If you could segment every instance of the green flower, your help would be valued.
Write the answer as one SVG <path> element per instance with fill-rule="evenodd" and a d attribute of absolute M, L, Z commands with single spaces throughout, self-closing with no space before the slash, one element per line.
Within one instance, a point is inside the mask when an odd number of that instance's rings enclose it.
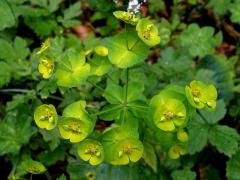
<path fill-rule="evenodd" d="M 114 158 L 111 162 L 111 164 L 116 165 L 125 165 L 129 163 L 130 161 L 132 162 L 136 162 L 142 157 L 143 153 L 143 146 L 142 142 L 136 139 L 130 138 L 119 141 L 116 145 L 113 146 L 112 150 L 114 153 Z"/>
<path fill-rule="evenodd" d="M 69 139 L 71 143 L 72 142 L 79 142 L 86 138 L 92 131 L 94 126 L 94 123 L 85 110 L 86 102 L 84 101 L 78 101 L 76 102 L 71 104 L 66 107 L 63 112 L 63 116 L 60 120 L 58 125 L 59 131 L 61 135 L 64 139 Z"/>
<path fill-rule="evenodd" d="M 46 79 L 50 78 L 53 72 L 54 66 L 54 62 L 52 60 L 48 59 L 41 59 L 38 67 L 38 71 L 40 72 L 44 79 Z"/>
<path fill-rule="evenodd" d="M 104 46 L 98 46 L 94 48 L 95 53 L 96 53 L 101 56 L 107 56 L 108 54 L 108 48 L 107 48 Z"/>
<path fill-rule="evenodd" d="M 136 27 L 136 29 L 138 33 L 139 38 L 145 43 L 149 46 L 154 46 L 160 43 L 160 36 L 158 34 L 158 29 L 150 20 L 145 18 L 138 21 L 138 23 Z"/>
<path fill-rule="evenodd" d="M 195 107 L 200 109 L 206 107 L 210 109 L 214 109 L 216 107 L 217 91 L 214 85 L 210 84 L 206 84 L 200 81 L 193 80 L 190 84 L 190 86 L 186 86 L 185 91 L 187 97 L 190 104 Z"/>
<path fill-rule="evenodd" d="M 179 100 L 172 98 L 165 98 L 160 96 L 156 96 L 154 97 L 153 97 L 150 103 L 151 107 L 153 107 L 153 120 L 156 126 L 162 130 L 167 131 L 172 131 L 177 127 L 184 125 L 186 117 L 186 110 L 184 104 Z"/>
<path fill-rule="evenodd" d="M 138 18 L 132 13 L 124 11 L 117 11 L 113 12 L 113 14 L 116 18 L 121 20 L 125 22 L 126 23 L 133 25 L 136 25 L 139 19 L 140 18 Z"/>
<path fill-rule="evenodd" d="M 24 161 L 21 165 L 23 169 L 29 173 L 34 174 L 40 174 L 44 173 L 47 170 L 45 166 L 41 163 L 40 162 L 29 159 L 29 160 Z"/>
<path fill-rule="evenodd" d="M 79 143 L 78 149 L 78 153 L 81 158 L 85 161 L 90 161 L 88 162 L 92 165 L 97 165 L 101 163 L 104 159 L 104 150 L 102 144 L 96 140 L 89 139 L 85 139 L 85 140 Z"/>
<path fill-rule="evenodd" d="M 171 159 L 178 159 L 181 155 L 185 155 L 186 154 L 186 150 L 182 147 L 177 145 L 172 146 L 169 150 L 168 153 L 168 154 Z"/>
<path fill-rule="evenodd" d="M 68 51 L 67 56 L 60 61 L 59 60 L 60 65 L 57 70 L 56 72 L 56 76 L 58 80 L 57 83 L 59 86 L 70 87 L 75 87 L 80 85 L 84 83 L 87 78 L 90 74 L 90 65 L 86 63 L 85 62 L 85 57 L 79 53 L 74 51 Z"/>
<path fill-rule="evenodd" d="M 50 130 L 52 129 L 56 126 L 58 118 L 58 116 L 56 110 L 54 106 L 50 104 L 48 105 L 44 104 L 36 108 L 36 109 L 34 113 L 34 119 L 38 127 L 43 128 L 47 128 L 45 129 Z"/>

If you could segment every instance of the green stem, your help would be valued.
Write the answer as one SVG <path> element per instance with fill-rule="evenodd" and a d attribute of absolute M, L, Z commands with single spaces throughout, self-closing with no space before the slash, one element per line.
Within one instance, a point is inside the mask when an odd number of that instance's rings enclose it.
<path fill-rule="evenodd" d="M 31 180 L 32 180 L 32 175 L 34 174 L 31 174 L 30 179 Z"/>
<path fill-rule="evenodd" d="M 145 106 L 140 106 L 132 105 L 128 105 L 128 107 L 138 108 L 149 109 L 151 107 Z"/>

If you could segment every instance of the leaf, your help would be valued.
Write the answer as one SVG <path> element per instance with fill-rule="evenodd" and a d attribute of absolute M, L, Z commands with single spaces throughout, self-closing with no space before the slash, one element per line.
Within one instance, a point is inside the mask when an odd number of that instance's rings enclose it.
<path fill-rule="evenodd" d="M 176 39 L 177 45 L 181 48 L 186 49 L 189 54 L 193 57 L 200 56 L 198 57 L 203 57 L 206 55 L 211 54 L 214 52 L 214 48 L 219 44 L 219 40 L 215 37 L 213 37 L 214 33 L 214 28 L 209 26 L 208 26 L 201 28 L 196 24 L 194 23 L 188 26 L 187 29 L 182 32 L 180 36 L 178 36 L 177 41 Z"/>
<path fill-rule="evenodd" d="M 21 115 L 17 117 L 8 117 L 0 122 L 0 155 L 3 155 L 9 153 L 14 154 L 18 153 L 22 145 L 23 145 L 29 142 L 30 137 L 35 133 L 36 133 L 36 128 L 32 126 L 31 127 L 32 118 L 24 114 Z"/>
<path fill-rule="evenodd" d="M 238 23 L 239 25 L 240 21 L 240 2 L 239 0 L 235 0 L 235 2 L 233 2 L 229 7 L 229 11 L 230 9 L 231 14 L 230 18 L 233 23 Z"/>
<path fill-rule="evenodd" d="M 47 142 L 51 151 L 53 151 L 59 146 L 60 142 L 59 133 L 57 129 L 56 128 L 54 129 L 50 131 L 49 131 L 45 129 L 39 129 L 39 131 L 42 135 L 45 142 Z"/>
<path fill-rule="evenodd" d="M 111 38 L 109 38 L 108 43 L 108 48 L 109 52 L 108 56 L 111 63 L 119 67 L 120 68 L 126 68 L 131 67 L 144 61 L 147 56 L 149 52 L 149 47 L 142 42 L 138 37 L 135 31 L 131 30 L 126 31 L 128 32 L 123 32 Z"/>
<path fill-rule="evenodd" d="M 112 66 L 107 57 L 100 56 L 95 54 L 93 58 L 89 60 L 89 62 L 91 66 L 91 74 L 99 76 L 101 76 L 105 74 L 110 70 Z"/>
<path fill-rule="evenodd" d="M 11 70 L 12 72 L 11 68 L 7 63 L 0 61 L 0 88 L 5 85 L 9 83 L 11 79 Z"/>
<path fill-rule="evenodd" d="M 104 108 L 99 112 L 100 114 L 100 118 L 106 121 L 119 119 L 120 115 L 120 114 L 122 110 L 121 106 L 118 104 L 111 104 L 104 106 Z"/>
<path fill-rule="evenodd" d="M 63 26 L 67 28 L 76 26 L 80 24 L 80 21 L 73 18 L 79 17 L 78 16 L 82 13 L 81 8 L 81 4 L 80 2 L 76 2 L 76 3 L 71 5 L 68 9 L 64 10 L 64 14 L 62 19 L 59 19 L 59 20 L 63 25 Z"/>
<path fill-rule="evenodd" d="M 103 97 L 104 95 L 104 97 L 109 103 L 114 104 L 120 104 L 122 103 L 124 99 L 123 88 L 116 84 L 112 82 L 108 81 L 107 85 L 107 89 L 106 87 Z"/>
<path fill-rule="evenodd" d="M 232 158 L 227 161 L 226 174 L 226 175 L 228 179 L 229 180 L 240 180 L 240 152 L 238 149 L 238 152 L 232 156 Z"/>
<path fill-rule="evenodd" d="M 206 79 L 205 77 L 205 81 L 213 81 L 215 84 L 218 91 L 219 98 L 224 100 L 226 104 L 227 105 L 228 105 L 230 101 L 234 96 L 233 90 L 234 86 L 233 77 L 232 79 L 232 74 L 228 66 L 227 61 L 228 61 L 225 56 L 215 55 L 209 55 L 202 59 L 199 65 L 199 68 L 202 68 L 210 70 L 214 72 L 214 74 L 210 79 Z"/>
<path fill-rule="evenodd" d="M 210 128 L 209 135 L 208 135 L 210 143 L 215 146 L 220 153 L 224 153 L 226 155 L 230 157 L 237 151 L 238 147 L 238 142 L 240 139 L 240 137 L 236 130 L 227 126 L 221 125 L 214 125 L 214 126 Z"/>
<path fill-rule="evenodd" d="M 71 146 L 70 145 L 65 143 L 61 143 L 61 145 L 60 145 L 53 151 L 46 150 L 38 154 L 37 158 L 42 162 L 44 162 L 45 165 L 50 166 L 54 164 L 58 161 L 64 161 L 66 154 L 67 149 Z"/>
<path fill-rule="evenodd" d="M 209 111 L 205 109 L 206 110 L 200 110 L 200 113 L 204 116 L 208 123 L 213 124 L 214 124 L 223 119 L 225 115 L 227 110 L 225 106 L 225 104 L 223 100 L 218 100 L 217 103 L 216 108 L 213 110 L 209 112 Z"/>
<path fill-rule="evenodd" d="M 208 127 L 200 116 L 197 114 L 194 118 L 190 120 L 188 127 L 189 133 L 189 142 L 187 146 L 187 151 L 188 149 L 189 154 L 195 154 L 196 152 L 200 152 L 204 147 L 207 143 L 208 137 Z"/>
<path fill-rule="evenodd" d="M 12 8 L 10 3 L 6 0 L 1 0 L 0 3 L 0 31 L 5 29 L 6 28 L 14 26 L 16 22 L 15 23 L 15 18 L 13 12 L 11 8 Z"/>
<path fill-rule="evenodd" d="M 68 87 L 75 87 L 79 86 L 84 83 L 90 74 L 90 65 L 86 63 L 85 62 L 85 57 L 80 54 L 79 52 L 75 51 L 68 51 L 65 57 L 58 62 L 62 65 L 60 66 L 59 66 L 55 74 L 58 80 L 57 83 L 59 86 Z"/>
<path fill-rule="evenodd" d="M 176 170 L 171 173 L 171 178 L 172 176 L 173 180 L 195 180 L 196 178 L 196 173 L 192 171 L 187 167 L 186 167 L 182 170 Z"/>
<path fill-rule="evenodd" d="M 157 172 L 157 158 L 153 145 L 150 144 L 146 142 L 143 143 L 144 147 L 144 152 L 142 157 L 147 164 L 152 168 L 155 173 Z"/>

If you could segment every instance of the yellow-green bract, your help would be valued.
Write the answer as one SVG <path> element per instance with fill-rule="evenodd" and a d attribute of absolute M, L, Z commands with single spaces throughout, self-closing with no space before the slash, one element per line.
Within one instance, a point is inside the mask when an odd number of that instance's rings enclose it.
<path fill-rule="evenodd" d="M 78 155 L 85 161 L 90 161 L 88 162 L 92 165 L 97 165 L 101 163 L 104 159 L 104 150 L 102 145 L 99 141 L 91 139 L 86 139 L 79 143 L 78 148 Z"/>
<path fill-rule="evenodd" d="M 153 23 L 153 22 L 146 18 L 142 19 L 140 19 L 137 24 L 136 29 L 138 33 L 139 38 L 145 43 L 149 46 L 154 46 L 160 43 L 160 36 L 158 34 L 158 29 Z"/>
<path fill-rule="evenodd" d="M 64 139 L 69 139 L 71 143 L 72 142 L 79 142 L 86 138 L 92 131 L 94 126 L 94 122 L 89 116 L 85 110 L 86 102 L 84 101 L 78 101 L 76 102 L 71 104 L 66 107 L 63 112 L 63 116 L 59 121 L 58 127 L 61 135 Z"/>
<path fill-rule="evenodd" d="M 34 174 L 39 174 L 43 173 L 47 170 L 43 164 L 37 161 L 36 161 L 29 159 L 27 160 L 25 160 L 22 164 L 23 169 L 29 173 Z"/>
<path fill-rule="evenodd" d="M 140 18 L 138 18 L 132 13 L 124 11 L 117 11 L 113 12 L 113 14 L 116 18 L 121 20 L 125 22 L 126 23 L 133 25 L 136 25 L 139 19 Z"/>
<path fill-rule="evenodd" d="M 177 127 L 184 125 L 186 117 L 186 109 L 184 105 L 180 100 L 172 98 L 165 98 L 161 96 L 154 96 L 151 101 L 150 104 L 150 105 L 153 109 L 153 120 L 156 126 L 162 130 L 167 131 L 172 131 Z"/>
<path fill-rule="evenodd" d="M 168 154 L 171 159 L 178 159 L 181 155 L 185 155 L 187 153 L 185 149 L 182 147 L 178 145 L 175 145 L 173 146 L 169 149 Z"/>
<path fill-rule="evenodd" d="M 101 56 L 107 56 L 108 54 L 108 49 L 104 46 L 98 46 L 94 48 L 95 53 L 96 53 Z"/>
<path fill-rule="evenodd" d="M 59 61 L 59 66 L 56 72 L 56 76 L 58 80 L 57 83 L 59 86 L 70 87 L 76 87 L 80 85 L 85 82 L 85 81 L 90 74 L 90 65 L 86 63 L 85 62 L 85 57 L 79 52 L 69 50 L 66 55 L 63 59 Z"/>
<path fill-rule="evenodd" d="M 38 67 L 38 70 L 41 74 L 44 79 L 46 79 L 50 78 L 53 72 L 54 66 L 54 62 L 50 59 L 44 58 L 46 59 L 41 59 Z"/>
<path fill-rule="evenodd" d="M 125 130 L 121 127 L 116 127 L 107 131 L 103 134 L 102 141 L 104 148 L 106 156 L 105 157 L 106 162 L 110 163 L 114 165 L 125 165 L 129 163 L 130 162 L 136 162 L 142 157 L 143 153 L 143 146 L 142 141 L 138 140 L 138 136 L 137 132 L 130 132 Z"/>
<path fill-rule="evenodd" d="M 50 104 L 49 105 L 45 104 L 36 108 L 35 112 L 34 113 L 34 119 L 38 127 L 43 128 L 47 128 L 45 129 L 50 130 L 52 129 L 56 126 L 58 118 L 58 116 L 56 110 L 54 106 Z"/>
<path fill-rule="evenodd" d="M 210 109 L 214 109 L 216 107 L 217 91 L 214 85 L 210 84 L 207 84 L 200 81 L 193 80 L 190 84 L 190 86 L 186 86 L 185 90 L 189 103 L 193 106 L 200 109 L 206 107 Z"/>

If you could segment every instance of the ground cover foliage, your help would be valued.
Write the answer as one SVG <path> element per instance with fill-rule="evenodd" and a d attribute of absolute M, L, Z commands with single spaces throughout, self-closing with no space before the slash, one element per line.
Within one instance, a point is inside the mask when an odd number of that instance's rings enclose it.
<path fill-rule="evenodd" d="M 0 163 L 0 179 L 30 179 L 87 180 L 161 179 L 165 180 L 224 179 L 235 180 L 240 179 L 240 123 L 239 119 L 240 107 L 239 95 L 240 91 L 239 41 L 240 37 L 240 0 L 160 0 L 136 1 L 115 0 L 0 0 Z"/>

